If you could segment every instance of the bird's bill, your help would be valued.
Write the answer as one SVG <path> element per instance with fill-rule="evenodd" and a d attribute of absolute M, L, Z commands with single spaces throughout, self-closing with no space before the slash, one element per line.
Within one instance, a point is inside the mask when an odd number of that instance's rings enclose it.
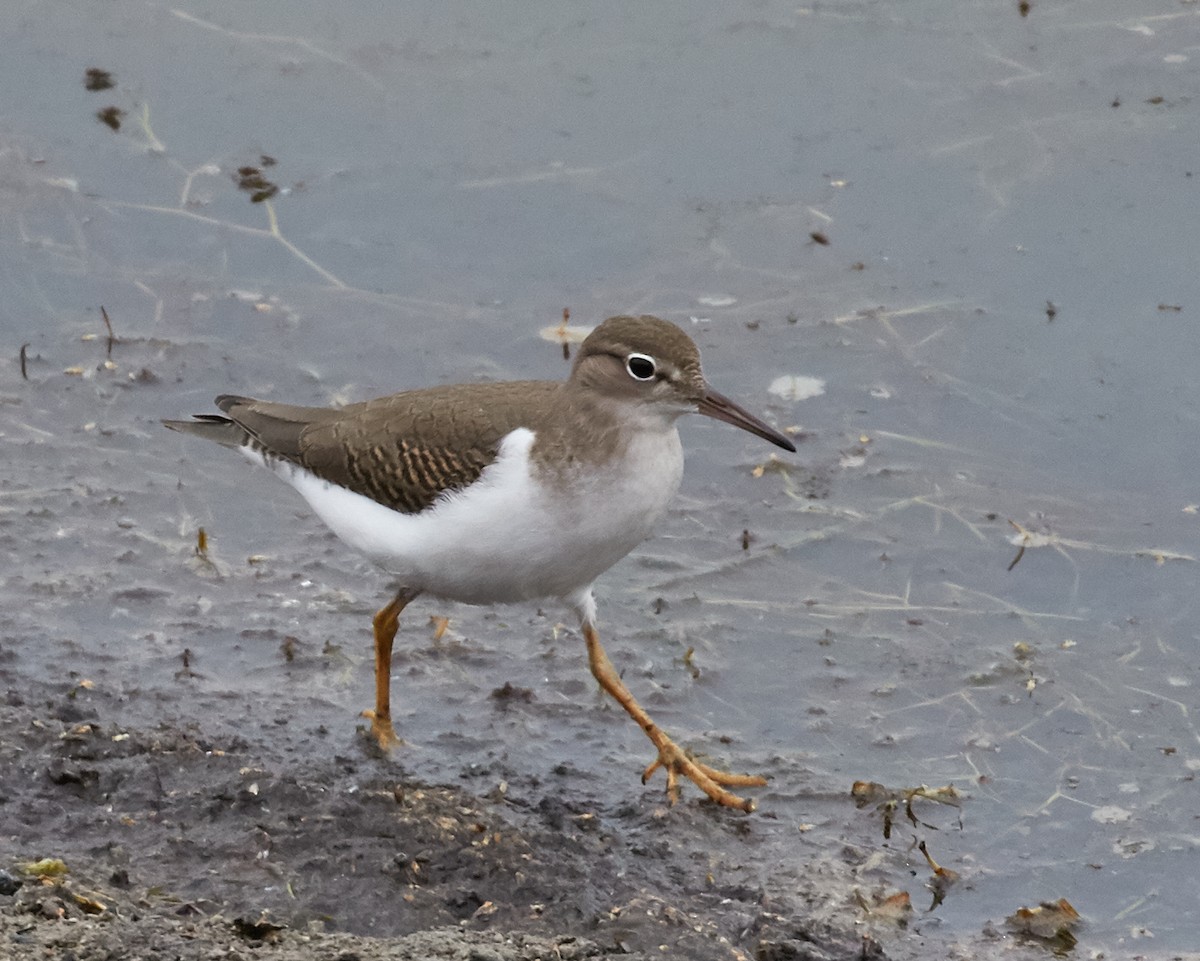
<path fill-rule="evenodd" d="M 790 452 L 795 452 L 796 448 L 791 439 L 752 414 L 730 399 L 710 388 L 698 405 L 698 412 L 704 415 L 740 428 L 758 436 Z"/>

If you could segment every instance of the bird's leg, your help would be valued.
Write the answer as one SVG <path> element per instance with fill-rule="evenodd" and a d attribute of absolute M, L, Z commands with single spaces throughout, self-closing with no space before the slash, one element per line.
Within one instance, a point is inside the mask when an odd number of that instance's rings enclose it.
<path fill-rule="evenodd" d="M 584 619 L 582 628 L 587 646 L 591 671 L 603 689 L 615 698 L 644 731 L 658 750 L 658 756 L 642 773 L 643 784 L 661 766 L 666 772 L 668 796 L 673 804 L 679 798 L 678 776 L 682 774 L 691 780 L 714 801 L 721 805 L 752 812 L 755 807 L 753 799 L 744 799 L 726 790 L 724 786 L 735 787 L 764 786 L 768 782 L 760 776 L 734 774 L 718 770 L 693 760 L 660 728 L 656 725 L 627 689 L 605 653 L 593 624 Z"/>
<path fill-rule="evenodd" d="M 401 742 L 391 721 L 390 702 L 391 658 L 394 639 L 398 628 L 398 617 L 407 605 L 419 592 L 401 588 L 390 602 L 376 613 L 373 620 L 374 636 L 376 697 L 374 710 L 368 709 L 361 712 L 363 716 L 371 719 L 371 732 L 382 750 L 387 751 Z"/>

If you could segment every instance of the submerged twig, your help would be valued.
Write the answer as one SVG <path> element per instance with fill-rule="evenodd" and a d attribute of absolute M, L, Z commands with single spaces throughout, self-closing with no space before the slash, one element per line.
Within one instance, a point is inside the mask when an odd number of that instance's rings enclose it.
<path fill-rule="evenodd" d="M 562 321 L 558 333 L 562 340 L 563 357 L 565 361 L 570 361 L 570 345 L 567 336 L 567 327 L 570 317 L 570 312 L 568 307 L 564 307 L 562 313 Z"/>
<path fill-rule="evenodd" d="M 105 307 L 101 305 L 100 309 L 103 320 L 107 330 L 106 358 L 111 360 L 113 346 L 116 342 L 114 331 Z"/>

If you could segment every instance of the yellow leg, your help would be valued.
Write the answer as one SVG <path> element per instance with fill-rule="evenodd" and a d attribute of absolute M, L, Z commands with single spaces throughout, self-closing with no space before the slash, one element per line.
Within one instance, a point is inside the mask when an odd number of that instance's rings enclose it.
<path fill-rule="evenodd" d="M 584 621 L 583 632 L 586 641 L 591 671 L 603 689 L 613 697 L 641 727 L 658 750 L 658 756 L 643 772 L 642 779 L 644 784 L 660 766 L 666 772 L 668 796 L 673 804 L 679 797 L 678 775 L 682 774 L 691 780 L 714 801 L 721 805 L 751 812 L 756 808 L 753 799 L 744 799 L 726 790 L 723 786 L 735 787 L 766 786 L 767 780 L 759 776 L 734 774 L 718 770 L 693 760 L 667 735 L 657 726 L 624 685 L 602 647 L 594 625 Z"/>
<path fill-rule="evenodd" d="M 388 604 L 377 612 L 373 620 L 375 660 L 375 681 L 376 693 L 374 710 L 369 709 L 362 711 L 362 716 L 370 718 L 372 734 L 382 750 L 388 751 L 401 742 L 393 727 L 390 711 L 390 690 L 391 658 L 394 639 L 398 629 L 398 619 L 400 614 L 417 593 L 401 589 Z"/>

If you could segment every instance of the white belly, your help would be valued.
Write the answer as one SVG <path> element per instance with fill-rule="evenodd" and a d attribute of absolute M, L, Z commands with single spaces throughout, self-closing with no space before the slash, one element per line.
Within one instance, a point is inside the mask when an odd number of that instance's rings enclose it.
<path fill-rule="evenodd" d="M 498 458 L 468 490 L 444 498 L 420 514 L 403 514 L 324 481 L 286 461 L 272 461 L 267 464 L 294 487 L 338 537 L 373 560 L 405 586 L 459 602 L 482 604 L 577 595 L 645 538 L 677 490 L 682 472 L 682 448 L 674 426 L 661 431 L 640 432 L 618 464 L 605 464 L 602 475 L 585 469 L 560 483 L 540 483 L 532 472 L 529 455 L 535 435 L 523 427 L 504 437 Z M 262 464 L 263 457 L 244 447 L 248 457 Z"/>

